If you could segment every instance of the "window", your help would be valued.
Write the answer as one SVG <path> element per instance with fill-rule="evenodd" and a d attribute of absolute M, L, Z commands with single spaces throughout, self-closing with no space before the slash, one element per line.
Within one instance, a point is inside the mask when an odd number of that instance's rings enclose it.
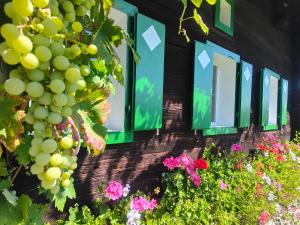
<path fill-rule="evenodd" d="M 263 130 L 274 130 L 278 129 L 280 125 L 284 126 L 287 122 L 287 111 L 288 89 L 288 81 L 281 79 L 279 75 L 274 72 L 270 70 L 265 68 L 262 73 L 261 80 L 261 102 L 260 106 L 261 110 L 260 121 Z"/>
<path fill-rule="evenodd" d="M 196 42 L 195 47 L 194 78 L 193 107 L 193 113 L 192 128 L 195 130 L 203 130 L 203 135 L 212 135 L 236 133 L 238 127 L 249 127 L 250 123 L 251 85 L 252 87 L 252 66 L 244 61 L 241 61 L 239 56 L 207 40 L 206 44 L 200 42 Z"/>
<path fill-rule="evenodd" d="M 115 49 L 124 70 L 125 86 L 121 85 L 111 77 L 113 83 L 115 88 L 115 93 L 110 95 L 108 99 L 110 104 L 111 112 L 105 124 L 108 130 L 108 137 L 107 144 L 116 144 L 132 142 L 133 140 L 134 131 L 145 130 L 153 130 L 161 128 L 162 124 L 162 110 L 164 66 L 165 38 L 165 26 L 161 23 L 141 14 L 138 13 L 136 7 L 122 0 L 115 0 L 109 15 L 115 22 L 118 25 L 128 32 L 135 42 L 135 49 L 140 57 L 140 62 L 135 65 L 132 52 L 128 47 L 125 42 Z"/>
<path fill-rule="evenodd" d="M 226 33 L 231 36 L 233 36 L 234 31 L 234 27 L 235 7 L 235 0 L 217 0 L 216 6 L 215 19 L 215 26 Z"/>

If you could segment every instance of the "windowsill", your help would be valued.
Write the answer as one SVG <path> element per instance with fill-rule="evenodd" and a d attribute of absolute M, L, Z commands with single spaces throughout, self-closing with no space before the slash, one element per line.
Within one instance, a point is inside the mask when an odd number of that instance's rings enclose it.
<path fill-rule="evenodd" d="M 205 129 L 203 131 L 203 135 L 206 136 L 222 135 L 225 134 L 236 134 L 237 132 L 237 128 L 231 127 L 211 127 L 213 128 Z"/>
<path fill-rule="evenodd" d="M 278 128 L 278 125 L 266 125 L 268 126 L 263 126 L 263 131 L 267 131 L 278 130 L 279 126 Z"/>
<path fill-rule="evenodd" d="M 108 134 L 108 138 L 106 142 L 107 145 L 112 144 L 117 144 L 128 143 L 133 142 L 133 132 L 131 131 L 124 131 L 120 132 L 109 132 Z"/>

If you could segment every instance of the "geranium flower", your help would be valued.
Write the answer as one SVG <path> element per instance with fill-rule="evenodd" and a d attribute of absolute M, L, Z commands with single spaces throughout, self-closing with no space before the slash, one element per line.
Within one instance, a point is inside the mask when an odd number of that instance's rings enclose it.
<path fill-rule="evenodd" d="M 266 151 L 267 149 L 267 147 L 261 144 L 258 144 L 257 147 L 259 149 L 262 151 Z"/>
<path fill-rule="evenodd" d="M 253 168 L 251 164 L 249 162 L 246 166 L 247 171 L 251 173 L 253 172 Z"/>
<path fill-rule="evenodd" d="M 122 195 L 123 197 L 127 197 L 130 191 L 130 186 L 131 185 L 127 184 L 126 185 L 123 189 L 123 194 Z"/>
<path fill-rule="evenodd" d="M 108 199 L 115 200 L 113 201 L 117 200 L 123 196 L 123 187 L 121 183 L 116 181 L 110 181 L 108 184 L 108 185 L 105 190 L 105 195 Z"/>
<path fill-rule="evenodd" d="M 139 196 L 132 199 L 130 209 L 139 212 L 143 212 L 147 210 L 153 210 L 157 205 L 157 201 L 154 199 L 153 199 L 150 201 L 149 201 L 143 197 Z"/>
<path fill-rule="evenodd" d="M 194 164 L 193 159 L 189 156 L 183 153 L 184 154 L 181 154 L 178 158 L 179 161 L 182 167 L 186 169 L 194 169 Z"/>
<path fill-rule="evenodd" d="M 270 191 L 268 195 L 268 201 L 274 201 L 275 197 L 276 198 L 272 191 Z"/>
<path fill-rule="evenodd" d="M 220 189 L 222 190 L 226 190 L 228 187 L 229 186 L 225 183 L 223 182 L 225 181 L 221 180 L 220 185 Z"/>
<path fill-rule="evenodd" d="M 201 181 L 201 177 L 199 176 L 198 175 L 195 171 L 190 174 L 190 179 L 193 183 L 194 185 L 198 187 L 200 185 Z"/>
<path fill-rule="evenodd" d="M 172 170 L 179 167 L 180 163 L 180 162 L 178 158 L 169 157 L 171 158 L 167 158 L 163 161 L 163 165 L 165 166 L 170 170 Z"/>
<path fill-rule="evenodd" d="M 141 219 L 141 217 L 140 213 L 136 212 L 138 211 L 130 210 L 127 214 L 127 220 L 126 225 L 140 225 Z"/>
<path fill-rule="evenodd" d="M 240 144 L 233 144 L 231 147 L 231 151 L 236 152 L 241 152 L 242 150 L 242 148 Z"/>
<path fill-rule="evenodd" d="M 258 219 L 260 225 L 261 224 L 262 225 L 267 223 L 269 218 L 269 213 L 267 211 L 263 211 L 260 215 Z"/>
<path fill-rule="evenodd" d="M 196 159 L 194 163 L 194 168 L 204 170 L 208 168 L 208 164 L 205 159 L 199 158 L 201 159 Z"/>

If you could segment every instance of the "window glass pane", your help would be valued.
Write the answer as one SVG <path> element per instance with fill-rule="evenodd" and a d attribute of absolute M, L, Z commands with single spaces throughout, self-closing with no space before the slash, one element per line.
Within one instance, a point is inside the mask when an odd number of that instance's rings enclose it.
<path fill-rule="evenodd" d="M 270 76 L 270 84 L 269 89 L 270 93 L 269 102 L 269 111 L 268 124 L 271 125 L 277 125 L 277 121 L 278 103 L 278 79 L 272 76 Z"/>
<path fill-rule="evenodd" d="M 219 54 L 214 54 L 214 65 L 216 68 L 214 73 L 216 76 L 216 80 L 214 77 L 215 83 L 213 93 L 215 93 L 215 105 L 213 108 L 214 112 L 212 112 L 215 117 L 215 119 L 212 124 L 212 127 L 233 127 L 235 120 L 235 110 L 236 76 L 236 62 L 234 60 Z"/>
<path fill-rule="evenodd" d="M 108 100 L 110 104 L 110 114 L 105 125 L 109 131 L 123 131 L 125 122 L 125 110 L 126 96 L 126 92 L 125 87 L 121 85 L 115 80 L 111 77 L 113 84 L 115 88 L 115 94 L 111 94 Z M 128 30 L 128 18 L 127 14 L 113 8 L 112 8 L 110 12 L 109 16 L 114 19 L 116 24 L 123 28 L 124 30 Z M 125 41 L 117 48 L 114 49 L 119 57 L 120 62 L 124 70 L 125 80 L 125 84 L 127 77 L 127 47 Z"/>
<path fill-rule="evenodd" d="M 231 27 L 231 5 L 226 1 L 228 0 L 220 0 L 220 22 L 227 26 L 227 27 Z"/>

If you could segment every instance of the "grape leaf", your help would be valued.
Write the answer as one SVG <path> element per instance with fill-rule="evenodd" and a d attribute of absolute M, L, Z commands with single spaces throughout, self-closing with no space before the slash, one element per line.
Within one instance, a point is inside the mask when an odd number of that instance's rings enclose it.
<path fill-rule="evenodd" d="M 74 180 L 70 178 L 71 182 L 69 186 L 67 187 L 66 187 L 55 195 L 54 194 L 52 200 L 55 204 L 55 206 L 59 211 L 63 211 L 65 206 L 65 204 L 68 198 L 70 199 L 74 199 L 76 198 L 76 194 L 73 182 Z"/>
<path fill-rule="evenodd" d="M 17 147 L 14 153 L 14 156 L 15 154 L 17 160 L 19 163 L 20 164 L 25 166 L 26 165 L 30 162 L 31 158 L 29 154 L 29 149 L 31 145 L 32 136 L 26 135 L 25 136 L 23 140 L 23 143 Z"/>
<path fill-rule="evenodd" d="M 201 28 L 204 33 L 207 34 L 209 33 L 209 29 L 203 21 L 202 18 L 198 13 L 196 9 L 194 9 L 193 17 L 195 21 Z"/>
<path fill-rule="evenodd" d="M 0 190 L 1 192 L 5 189 L 9 188 L 11 183 L 10 179 L 2 179 L 0 182 Z"/>
<path fill-rule="evenodd" d="M 19 108 L 23 105 L 25 104 L 26 100 L 25 100 L 20 97 L 15 97 L 7 95 L 6 96 L 2 90 L 2 92 L 0 91 L 1 96 L 0 97 L 0 132 L 1 130 L 0 137 L 0 142 L 3 143 L 7 150 L 11 152 L 15 151 L 18 145 L 19 146 L 21 141 L 21 137 L 20 135 L 24 132 L 24 128 L 22 124 L 22 120 L 23 120 L 25 116 L 25 112 L 22 110 L 17 110 L 17 108 Z"/>
<path fill-rule="evenodd" d="M 0 159 L 0 176 L 4 177 L 2 176 L 8 176 L 8 173 L 5 161 L 1 158 Z"/>
<path fill-rule="evenodd" d="M 207 3 L 211 5 L 215 5 L 216 4 L 216 0 L 206 0 Z"/>
<path fill-rule="evenodd" d="M 202 4 L 203 0 L 191 0 L 192 3 L 198 8 L 200 8 L 201 4 Z"/>

